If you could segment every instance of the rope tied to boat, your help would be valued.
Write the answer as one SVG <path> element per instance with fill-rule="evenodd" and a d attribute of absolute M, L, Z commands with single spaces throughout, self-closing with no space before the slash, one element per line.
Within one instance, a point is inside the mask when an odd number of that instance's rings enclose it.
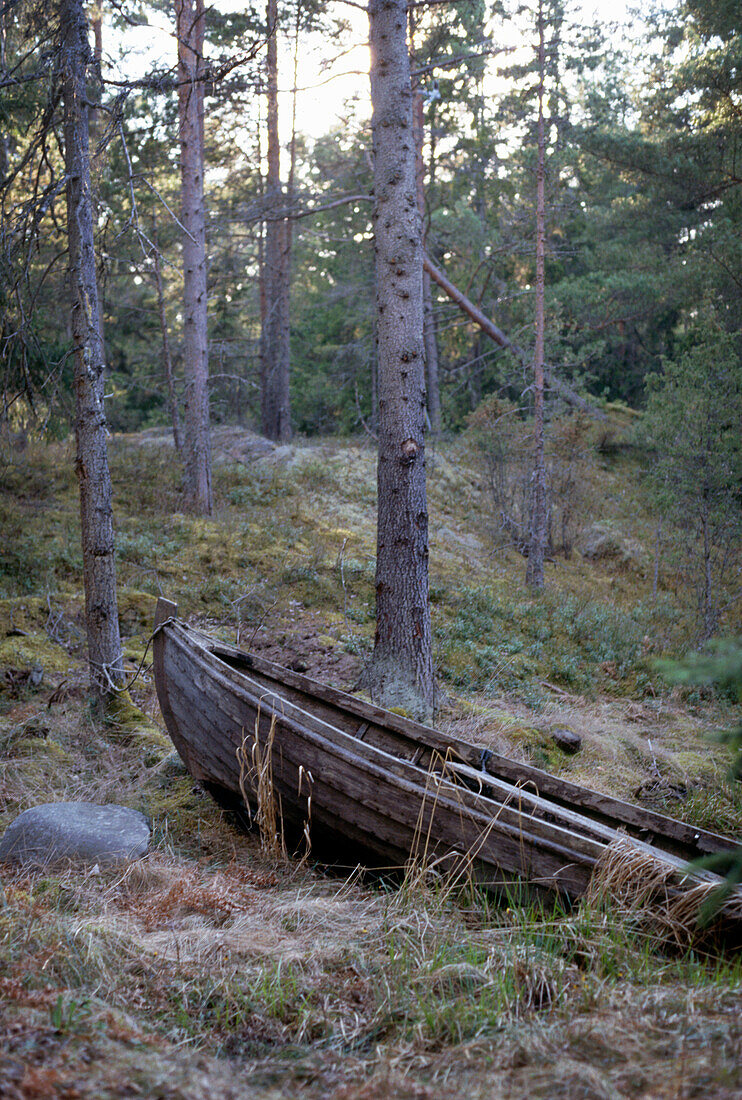
<path fill-rule="evenodd" d="M 150 646 L 157 634 L 167 626 L 177 622 L 177 617 L 172 616 L 155 627 L 147 639 L 142 657 L 131 679 L 122 684 L 115 681 L 110 672 L 111 666 L 101 665 L 91 662 L 96 671 L 101 673 L 111 691 L 117 694 L 124 694 L 128 692 L 140 676 L 144 668 Z"/>

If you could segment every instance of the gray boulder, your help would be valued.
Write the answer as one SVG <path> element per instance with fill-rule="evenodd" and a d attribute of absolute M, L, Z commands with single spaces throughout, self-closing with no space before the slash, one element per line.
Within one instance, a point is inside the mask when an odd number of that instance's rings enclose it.
<path fill-rule="evenodd" d="M 575 753 L 581 748 L 582 742 L 580 735 L 570 728 L 565 726 L 557 726 L 550 729 L 550 734 L 555 743 L 564 751 L 568 753 Z"/>
<path fill-rule="evenodd" d="M 608 523 L 597 523 L 587 529 L 582 535 L 578 543 L 578 548 L 583 558 L 595 562 L 610 563 L 628 571 L 641 572 L 646 564 L 644 549 L 637 540 L 627 536 Z"/>
<path fill-rule="evenodd" d="M 23 812 L 11 824 L 0 841 L 0 862 L 7 861 L 43 866 L 66 860 L 92 864 L 116 864 L 141 857 L 147 852 L 150 838 L 150 828 L 146 818 L 140 812 L 117 805 L 100 805 L 84 802 L 58 802 L 39 805 Z"/>

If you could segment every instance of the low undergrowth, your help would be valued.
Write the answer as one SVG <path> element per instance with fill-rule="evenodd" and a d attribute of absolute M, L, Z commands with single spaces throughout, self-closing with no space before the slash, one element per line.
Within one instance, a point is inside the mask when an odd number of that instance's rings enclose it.
<path fill-rule="evenodd" d="M 512 894 L 509 905 L 469 886 L 455 893 L 430 871 L 412 867 L 401 886 L 337 880 L 310 866 L 263 854 L 258 838 L 235 832 L 212 802 L 175 768 L 166 748 L 93 726 L 83 702 L 70 699 L 44 707 L 46 731 L 27 752 L 24 726 L 3 719 L 2 818 L 43 799 L 84 797 L 133 805 L 153 819 L 151 855 L 125 869 L 53 868 L 32 872 L 3 867 L 0 918 L 1 1023 L 15 1044 L 0 1087 L 18 1087 L 20 1096 L 119 1096 L 135 1086 L 156 1097 L 282 1095 L 300 1088 L 307 1096 L 378 1096 L 487 1095 L 498 1065 L 512 1096 L 555 1094 L 538 1083 L 545 1051 L 581 1075 L 594 1073 L 593 1022 L 597 1017 L 616 1050 L 614 1065 L 601 1064 L 600 1090 L 585 1095 L 659 1095 L 624 1089 L 627 1060 L 649 1090 L 656 1087 L 666 1043 L 682 1041 L 678 1021 L 693 1019 L 685 1044 L 688 1072 L 708 1082 L 740 1083 L 736 1054 L 740 1038 L 740 959 L 687 951 L 672 954 L 633 914 L 593 903 L 574 909 L 535 907 Z M 637 1017 L 650 1029 L 639 1051 L 630 1038 Z M 714 1036 L 714 1066 L 697 1068 L 710 1033 Z M 29 700 L 39 714 L 39 692 Z"/>
<path fill-rule="evenodd" d="M 113 441 L 122 629 L 134 705 L 104 725 L 87 708 L 76 486 L 68 446 L 32 447 L 0 473 L 0 517 L 7 535 L 0 557 L 0 830 L 27 806 L 55 799 L 114 801 L 143 811 L 153 821 L 152 851 L 126 870 L 51 868 L 31 873 L 0 867 L 0 1028 L 8 1038 L 0 1073 L 0 1095 L 12 1097 L 231 1097 L 303 1095 L 341 1100 L 393 1097 L 590 1097 L 731 1096 L 740 1091 L 740 962 L 685 949 L 669 953 L 636 914 L 597 902 L 571 910 L 537 908 L 512 894 L 509 905 L 469 887 L 455 896 L 429 873 L 408 874 L 403 885 L 333 878 L 314 866 L 270 857 L 255 838 L 238 833 L 186 774 L 152 725 L 160 721 L 145 652 L 157 594 L 169 595 L 202 627 L 345 687 L 354 682 L 373 639 L 374 456 L 367 446 L 322 445 L 215 467 L 215 517 L 201 520 L 183 513 L 172 450 Z M 724 782 L 729 753 L 706 738 L 712 726 L 725 723 L 732 701 L 668 689 L 654 659 L 680 650 L 692 610 L 662 582 L 655 601 L 646 573 L 574 556 L 547 565 L 547 592 L 535 599 L 522 584 L 523 558 L 487 543 L 487 498 L 463 450 L 441 446 L 431 458 L 431 593 L 445 727 L 486 747 L 531 760 L 583 783 L 635 798 L 712 830 L 742 832 L 739 790 Z M 644 543 L 651 527 L 615 467 L 606 472 L 611 522 Z M 551 734 L 562 723 L 580 731 L 581 752 L 567 758 Z"/>
<path fill-rule="evenodd" d="M 283 1095 L 299 1087 L 307 1096 L 422 1095 L 478 1095 L 492 1084 L 493 1066 L 506 1070 L 511 1095 L 555 1095 L 537 1085 L 545 1053 L 601 1083 L 585 1095 L 658 1095 L 668 1043 L 683 1042 L 689 1084 L 703 1080 L 712 1088 L 739 1085 L 740 959 L 687 952 L 671 955 L 627 913 L 595 905 L 568 910 L 499 903 L 471 888 L 457 896 L 435 879 L 419 873 L 394 890 L 324 878 L 314 870 L 264 860 L 256 840 L 233 834 L 210 806 L 201 819 L 203 845 L 199 854 L 180 854 L 175 836 L 125 872 L 62 870 L 32 873 L 5 870 L 0 918 L 2 1023 L 13 1037 L 24 1030 L 24 1088 L 18 1095 L 31 1096 L 37 1052 L 58 1072 L 50 1095 L 123 1095 L 137 1080 L 157 1096 L 201 1096 L 199 1082 L 182 1079 L 167 1092 L 157 1092 L 158 1074 L 178 1074 L 198 1056 L 217 1095 Z M 597 1069 L 591 1039 L 597 1018 L 615 1057 Z M 710 1034 L 714 1034 L 714 1063 L 698 1069 Z M 645 1090 L 626 1087 L 627 1062 Z M 393 1070 L 395 1084 L 386 1091 L 377 1083 Z M 83 1063 L 84 1052 L 96 1051 L 105 1062 Z M 637 1047 L 635 1021 L 650 1029 Z M 141 1076 L 134 1075 L 130 1052 L 137 1051 Z M 693 1021 L 684 1036 L 678 1022 Z"/>

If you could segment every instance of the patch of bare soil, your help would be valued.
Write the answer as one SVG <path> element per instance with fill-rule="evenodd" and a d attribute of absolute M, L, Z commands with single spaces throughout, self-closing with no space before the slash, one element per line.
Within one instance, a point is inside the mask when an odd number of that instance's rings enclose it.
<path fill-rule="evenodd" d="M 349 653 L 327 634 L 324 620 L 321 614 L 308 611 L 302 608 L 290 609 L 284 619 L 284 631 L 278 635 L 263 627 L 251 639 L 250 650 L 259 654 L 267 659 L 318 680 L 348 690 L 352 690 L 360 675 L 362 663 L 359 657 Z"/>

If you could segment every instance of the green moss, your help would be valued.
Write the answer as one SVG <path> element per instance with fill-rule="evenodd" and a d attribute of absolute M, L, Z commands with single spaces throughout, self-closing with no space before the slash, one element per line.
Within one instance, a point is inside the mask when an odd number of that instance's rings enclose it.
<path fill-rule="evenodd" d="M 0 667 L 26 668 L 40 666 L 44 674 L 68 672 L 71 658 L 65 649 L 51 641 L 45 633 L 35 633 L 25 637 L 15 636 L 0 638 Z"/>
<path fill-rule="evenodd" d="M 154 617 L 157 598 L 151 593 L 129 588 L 122 588 L 119 592 L 119 618 L 122 634 L 130 634 L 141 629 L 151 632 L 154 625 Z"/>
<path fill-rule="evenodd" d="M 19 756 L 38 757 L 42 754 L 57 764 L 73 764 L 74 756 L 69 752 L 55 739 L 40 737 L 22 737 L 15 744 L 15 750 Z"/>
<path fill-rule="evenodd" d="M 550 770 L 555 770 L 561 765 L 564 755 L 547 732 L 541 730 L 536 727 L 525 725 L 512 724 L 505 727 L 502 732 L 511 744 L 520 748 L 535 765 Z"/>
<path fill-rule="evenodd" d="M 171 750 L 170 740 L 158 728 L 132 701 L 128 692 L 118 692 L 106 701 L 106 719 L 109 724 L 108 735 L 127 744 L 144 745 L 153 750 L 160 750 L 165 754 Z"/>
<path fill-rule="evenodd" d="M 40 597 L 27 596 L 0 599 L 0 637 L 5 637 L 12 628 L 21 629 L 29 632 L 42 630 L 48 618 L 49 614 L 47 601 Z"/>

